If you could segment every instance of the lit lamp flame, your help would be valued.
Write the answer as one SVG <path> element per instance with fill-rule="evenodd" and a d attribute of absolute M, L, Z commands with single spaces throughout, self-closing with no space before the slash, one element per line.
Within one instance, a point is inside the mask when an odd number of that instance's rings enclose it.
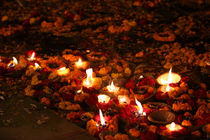
<path fill-rule="evenodd" d="M 13 58 L 12 56 L 13 60 L 12 59 L 8 65 L 8 67 L 13 67 L 18 64 L 18 62 L 16 58 L 14 56 Z"/>
<path fill-rule="evenodd" d="M 35 59 L 35 52 L 33 52 L 30 58 L 27 59 L 30 61 L 34 61 Z"/>
<path fill-rule="evenodd" d="M 171 74 L 172 68 L 169 70 L 169 74 L 167 84 L 166 91 L 169 92 L 170 91 L 170 87 L 169 84 L 172 83 L 172 78 Z"/>
<path fill-rule="evenodd" d="M 40 70 L 41 68 L 41 66 L 37 63 L 33 64 L 35 65 L 35 70 Z"/>
<path fill-rule="evenodd" d="M 101 125 L 103 126 L 107 125 L 105 123 L 105 119 L 104 119 L 101 109 L 99 109 L 99 113 Z"/>
<path fill-rule="evenodd" d="M 119 87 L 114 86 L 114 84 L 112 80 L 111 85 L 108 85 L 107 88 L 109 92 L 115 92 L 115 93 L 119 91 Z"/>
<path fill-rule="evenodd" d="M 68 75 L 68 74 L 70 70 L 68 68 L 64 67 L 61 68 L 57 70 L 57 74 L 61 76 L 65 76 Z"/>
<path fill-rule="evenodd" d="M 143 108 L 140 102 L 136 99 L 135 100 L 135 101 L 138 107 L 138 112 L 140 115 L 143 114 Z"/>
<path fill-rule="evenodd" d="M 157 78 L 157 82 L 161 85 L 167 85 L 171 83 L 179 83 L 180 79 L 181 81 L 181 76 L 180 75 L 176 73 L 172 73 L 172 68 L 171 68 L 168 73 L 165 73 L 161 75 Z"/>
<path fill-rule="evenodd" d="M 93 76 L 92 78 L 93 69 L 91 68 L 89 69 L 86 70 L 87 77 L 85 81 L 84 79 L 83 86 L 84 84 L 87 88 L 92 87 L 93 83 Z"/>
<path fill-rule="evenodd" d="M 77 63 L 76 61 L 76 65 L 79 67 L 83 66 L 82 65 L 82 61 L 80 57 Z"/>
<path fill-rule="evenodd" d="M 182 129 L 182 126 L 179 125 L 174 123 L 173 121 L 171 124 L 166 125 L 166 129 L 167 128 L 171 131 L 177 131 Z"/>
<path fill-rule="evenodd" d="M 101 103 L 108 103 L 110 99 L 110 97 L 106 95 L 98 95 L 98 102 Z"/>

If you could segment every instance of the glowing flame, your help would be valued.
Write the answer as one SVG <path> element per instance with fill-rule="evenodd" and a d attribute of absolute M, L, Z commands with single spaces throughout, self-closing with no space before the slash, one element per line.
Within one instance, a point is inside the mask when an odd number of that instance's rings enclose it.
<path fill-rule="evenodd" d="M 37 70 L 41 68 L 39 64 L 37 63 L 35 63 L 35 70 Z"/>
<path fill-rule="evenodd" d="M 93 69 L 91 68 L 86 70 L 87 77 L 85 81 L 84 80 L 84 85 L 87 87 L 91 87 L 93 83 L 93 79 L 92 75 L 93 73 Z"/>
<path fill-rule="evenodd" d="M 99 109 L 99 113 L 101 125 L 104 126 L 105 126 L 105 120 L 102 113 L 101 109 Z"/>
<path fill-rule="evenodd" d="M 61 68 L 57 70 L 57 74 L 61 76 L 65 76 L 68 75 L 68 74 L 70 70 L 68 68 L 64 67 Z"/>
<path fill-rule="evenodd" d="M 172 73 L 171 75 L 172 71 L 172 67 L 169 71 L 169 75 L 168 78 L 166 90 L 167 92 L 170 91 L 170 86 L 169 85 L 172 81 Z"/>
<path fill-rule="evenodd" d="M 110 97 L 106 95 L 98 95 L 98 102 L 101 103 L 108 103 L 110 99 Z"/>
<path fill-rule="evenodd" d="M 109 92 L 117 92 L 119 89 L 119 87 L 114 86 L 114 84 L 112 80 L 111 85 L 108 85 L 107 88 Z"/>
<path fill-rule="evenodd" d="M 172 123 L 165 126 L 171 131 L 177 131 L 182 129 L 182 126 L 179 125 L 174 123 L 173 121 Z"/>
<path fill-rule="evenodd" d="M 33 52 L 31 58 L 30 56 L 30 60 L 35 60 L 35 52 Z"/>
<path fill-rule="evenodd" d="M 13 62 L 14 64 L 18 64 L 18 62 L 16 58 L 14 56 L 13 58 Z"/>
<path fill-rule="evenodd" d="M 63 67 L 59 69 L 61 71 L 66 70 L 66 67 Z"/>
<path fill-rule="evenodd" d="M 143 108 L 140 102 L 136 99 L 135 100 L 135 101 L 138 107 L 138 113 L 143 115 Z"/>
<path fill-rule="evenodd" d="M 8 65 L 8 67 L 13 67 L 18 64 L 18 62 L 16 58 L 14 56 L 13 58 L 12 56 L 13 60 L 12 59 Z"/>

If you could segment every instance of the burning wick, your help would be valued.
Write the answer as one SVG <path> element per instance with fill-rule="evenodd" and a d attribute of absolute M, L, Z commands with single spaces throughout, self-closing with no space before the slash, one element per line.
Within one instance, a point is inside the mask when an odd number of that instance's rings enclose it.
<path fill-rule="evenodd" d="M 83 63 L 80 57 L 77 63 L 76 61 L 76 65 L 79 69 L 80 68 L 83 66 Z"/>
<path fill-rule="evenodd" d="M 104 127 L 106 126 L 105 120 L 102 113 L 101 109 L 99 109 L 99 113 L 101 125 Z"/>
<path fill-rule="evenodd" d="M 161 85 L 169 85 L 171 83 L 179 83 L 180 79 L 181 81 L 181 76 L 180 75 L 176 73 L 172 73 L 172 68 L 171 68 L 168 73 L 165 73 L 161 75 L 157 78 L 157 82 Z M 167 90 L 168 90 L 171 88 L 168 86 Z"/>
<path fill-rule="evenodd" d="M 57 74 L 60 76 L 64 76 L 68 75 L 68 74 L 70 70 L 68 68 L 64 67 L 61 68 L 57 70 Z"/>
<path fill-rule="evenodd" d="M 16 58 L 15 57 L 11 57 L 13 58 L 13 61 L 12 59 L 8 65 L 8 67 L 11 67 L 9 68 L 13 67 L 18 64 L 18 62 Z"/>
<path fill-rule="evenodd" d="M 108 85 L 107 88 L 109 92 L 114 92 L 115 93 L 119 91 L 119 87 L 114 86 L 114 84 L 112 80 L 111 85 Z"/>
<path fill-rule="evenodd" d="M 167 92 L 170 91 L 170 86 L 169 85 L 172 81 L 172 76 L 171 75 L 172 67 L 169 71 L 169 77 L 168 78 L 166 90 Z"/>
<path fill-rule="evenodd" d="M 167 128 L 171 131 L 178 131 L 182 129 L 182 127 L 180 125 L 176 124 L 173 122 L 170 124 L 166 125 L 166 129 Z"/>
<path fill-rule="evenodd" d="M 146 116 L 146 112 L 143 112 L 143 108 L 140 102 L 136 99 L 135 100 L 135 101 L 138 107 L 138 115 L 142 116 Z"/>
<path fill-rule="evenodd" d="M 37 71 L 38 71 L 42 68 L 41 67 L 38 63 L 35 63 L 35 68 L 33 68 Z"/>
<path fill-rule="evenodd" d="M 30 61 L 34 61 L 35 59 L 35 52 L 33 52 L 30 58 L 27 59 Z"/>
<path fill-rule="evenodd" d="M 108 103 L 110 99 L 110 97 L 106 95 L 98 95 L 98 102 L 101 103 Z"/>
<path fill-rule="evenodd" d="M 86 80 L 83 81 L 83 85 L 88 88 L 93 86 L 93 76 L 92 78 L 93 69 L 91 68 L 89 69 L 87 69 L 86 72 L 87 76 Z"/>

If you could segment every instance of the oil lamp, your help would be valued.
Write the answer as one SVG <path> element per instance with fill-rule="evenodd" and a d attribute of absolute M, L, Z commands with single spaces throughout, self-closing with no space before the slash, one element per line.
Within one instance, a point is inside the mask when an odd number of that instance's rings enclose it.
<path fill-rule="evenodd" d="M 110 97 L 106 95 L 102 94 L 103 95 L 98 95 L 98 103 L 106 103 L 106 104 L 110 101 Z"/>
<path fill-rule="evenodd" d="M 79 69 L 86 69 L 88 66 L 88 62 L 84 61 L 83 62 L 81 58 L 78 58 L 80 59 L 76 62 L 75 63 L 75 67 Z"/>
<path fill-rule="evenodd" d="M 108 85 L 107 88 L 109 92 L 113 93 L 117 93 L 119 91 L 119 87 L 114 86 L 114 84 L 112 80 L 111 85 Z"/>
<path fill-rule="evenodd" d="M 100 130 L 101 130 L 108 126 L 108 123 L 103 116 L 101 109 L 99 109 L 99 113 L 100 121 L 97 123 L 96 124 L 97 128 L 98 126 Z"/>
<path fill-rule="evenodd" d="M 57 70 L 57 74 L 60 76 L 67 76 L 68 75 L 70 71 L 69 68 L 63 67 Z"/>
<path fill-rule="evenodd" d="M 17 59 L 15 57 L 11 57 L 14 59 L 10 61 L 8 65 L 8 67 L 11 67 L 9 68 L 16 67 L 14 66 L 18 64 L 18 63 Z"/>
<path fill-rule="evenodd" d="M 173 122 L 170 124 L 166 125 L 166 128 L 170 131 L 178 131 L 182 129 L 184 127 L 180 126 L 182 125 L 176 124 Z"/>
<path fill-rule="evenodd" d="M 180 79 L 181 81 L 181 76 L 180 75 L 176 73 L 172 73 L 172 67 L 169 71 L 169 73 L 165 73 L 161 75 L 157 78 L 157 82 L 161 85 L 166 85 L 172 83 L 179 83 Z"/>
<path fill-rule="evenodd" d="M 172 67 L 169 71 L 169 73 L 164 74 L 160 76 L 157 78 L 157 82 L 162 85 L 164 85 L 160 87 L 160 91 L 164 93 L 171 91 L 175 90 L 174 89 L 173 87 L 170 87 L 170 84 L 173 83 L 178 83 L 181 79 L 181 78 L 178 74 L 174 73 L 172 73 Z"/>

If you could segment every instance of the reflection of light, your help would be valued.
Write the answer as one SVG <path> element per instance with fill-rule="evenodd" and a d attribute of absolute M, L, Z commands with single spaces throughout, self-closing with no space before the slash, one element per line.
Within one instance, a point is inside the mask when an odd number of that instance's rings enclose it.
<path fill-rule="evenodd" d="M 138 113 L 143 115 L 143 108 L 140 102 L 136 99 L 135 100 L 135 101 L 138 107 Z"/>
<path fill-rule="evenodd" d="M 107 88 L 109 92 L 115 92 L 115 93 L 119 91 L 119 87 L 114 86 L 114 84 L 112 80 L 111 85 L 108 85 Z"/>
<path fill-rule="evenodd" d="M 68 75 L 68 74 L 70 70 L 68 68 L 64 67 L 61 68 L 57 70 L 57 74 L 60 76 L 64 76 Z"/>
<path fill-rule="evenodd" d="M 13 67 L 18 64 L 18 62 L 16 58 L 14 56 L 13 58 L 12 56 L 13 60 L 12 59 L 8 65 L 8 67 Z"/>
<path fill-rule="evenodd" d="M 101 125 L 104 126 L 105 126 L 105 122 L 101 109 L 99 109 L 99 113 Z"/>
<path fill-rule="evenodd" d="M 94 69 L 90 68 L 86 70 L 87 77 L 85 81 L 84 79 L 83 85 L 88 88 L 91 87 L 92 87 L 93 83 L 93 77 L 92 76 L 93 70 Z"/>
<path fill-rule="evenodd" d="M 176 125 L 173 121 L 172 123 L 165 126 L 171 131 L 177 131 L 183 128 L 179 125 L 177 123 Z"/>
<path fill-rule="evenodd" d="M 106 95 L 98 95 L 98 102 L 101 103 L 108 103 L 110 99 L 110 97 Z"/>

